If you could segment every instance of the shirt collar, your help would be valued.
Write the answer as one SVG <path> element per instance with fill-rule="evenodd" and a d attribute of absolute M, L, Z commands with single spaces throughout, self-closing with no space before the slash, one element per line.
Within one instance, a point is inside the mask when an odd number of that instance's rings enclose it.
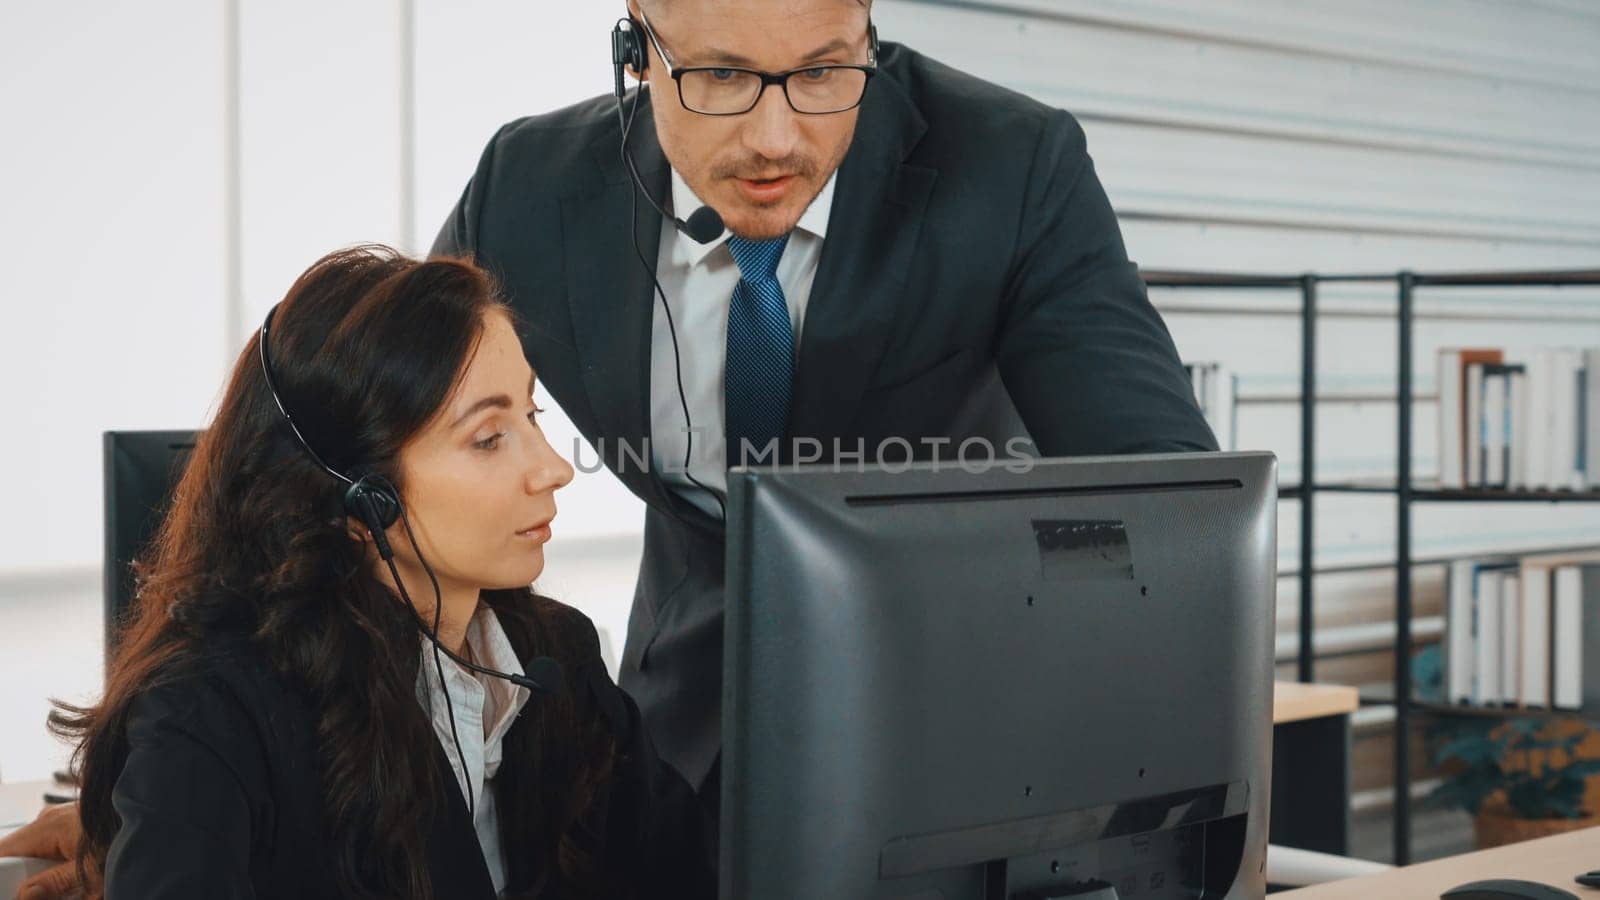
<path fill-rule="evenodd" d="M 507 674 L 524 675 L 525 671 L 495 613 L 485 604 L 481 604 L 468 626 L 467 641 L 478 664 Z M 493 700 L 486 711 L 494 717 L 486 729 L 486 740 L 497 743 L 513 723 L 532 694 L 527 688 L 497 677 L 485 676 L 486 686 L 489 695 Z"/>
<path fill-rule="evenodd" d="M 482 684 L 485 695 L 482 713 L 485 744 L 493 746 L 501 740 L 531 697 L 531 692 L 526 688 L 493 676 L 478 677 L 445 656 L 442 661 L 447 673 L 448 680 L 463 684 L 475 680 Z M 480 603 L 467 627 L 465 641 L 472 660 L 483 667 L 510 674 L 523 675 L 525 671 L 496 615 L 488 605 Z M 437 688 L 437 677 L 433 670 L 431 643 L 424 637 L 423 642 L 424 662 L 421 673 L 430 687 Z"/>
<path fill-rule="evenodd" d="M 810 233 L 820 240 L 825 238 L 831 210 L 837 173 L 836 169 L 817 196 L 807 208 L 796 225 L 797 229 Z M 673 244 L 673 262 L 678 265 L 697 266 L 712 252 L 725 243 L 731 233 L 725 229 L 722 234 L 710 242 L 702 244 L 679 234 Z M 682 218 L 705 205 L 674 167 L 671 171 L 672 209 Z"/>

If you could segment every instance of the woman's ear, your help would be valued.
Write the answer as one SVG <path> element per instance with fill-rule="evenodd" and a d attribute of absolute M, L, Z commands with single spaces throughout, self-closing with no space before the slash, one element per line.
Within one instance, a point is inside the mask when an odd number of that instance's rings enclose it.
<path fill-rule="evenodd" d="M 365 544 L 370 543 L 370 535 L 366 526 L 356 518 L 352 516 L 346 516 L 344 520 L 347 536 L 354 542 L 358 544 Z"/>

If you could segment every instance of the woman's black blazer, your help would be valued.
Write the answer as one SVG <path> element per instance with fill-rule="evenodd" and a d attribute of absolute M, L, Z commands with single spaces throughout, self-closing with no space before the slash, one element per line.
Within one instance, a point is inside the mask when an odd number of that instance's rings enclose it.
<path fill-rule="evenodd" d="M 321 808 L 322 796 L 315 742 L 316 709 L 268 665 L 264 656 L 241 635 L 208 639 L 205 650 L 135 700 L 128 725 L 130 751 L 111 798 L 122 823 L 109 849 L 105 875 L 108 900 L 182 898 L 317 898 L 338 896 Z M 568 642 L 562 690 L 573 691 L 579 711 L 602 717 L 615 734 L 620 752 L 617 770 L 594 814 L 603 817 L 600 854 L 608 870 L 634 885 L 636 897 L 713 898 L 716 890 L 703 814 L 686 782 L 655 754 L 633 701 L 612 683 L 605 669 L 592 623 L 578 611 L 562 608 L 576 639 Z M 441 745 L 414 749 L 432 755 L 446 789 L 444 814 L 435 816 L 426 840 L 436 897 L 492 900 L 494 892 L 469 815 Z M 534 696 L 512 729 L 523 728 L 539 713 L 540 697 Z M 509 874 L 518 846 L 503 846 Z M 541 900 L 558 896 L 559 888 L 541 892 Z M 508 756 L 501 771 L 518 763 Z"/>

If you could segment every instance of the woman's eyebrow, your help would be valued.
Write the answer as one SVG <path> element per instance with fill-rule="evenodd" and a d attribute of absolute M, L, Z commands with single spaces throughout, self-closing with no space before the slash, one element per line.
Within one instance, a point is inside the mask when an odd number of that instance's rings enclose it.
<path fill-rule="evenodd" d="M 513 400 L 507 395 L 502 393 L 482 398 L 477 401 L 465 411 L 452 423 L 451 427 L 455 428 L 476 413 L 487 408 L 510 409 L 513 405 Z M 528 393 L 531 397 L 536 383 L 536 374 L 530 374 Z"/>
<path fill-rule="evenodd" d="M 473 404 L 452 423 L 452 428 L 457 427 L 477 412 L 487 408 L 495 408 L 508 409 L 513 405 L 511 400 L 506 394 L 497 394 L 487 397 L 481 398 Z"/>

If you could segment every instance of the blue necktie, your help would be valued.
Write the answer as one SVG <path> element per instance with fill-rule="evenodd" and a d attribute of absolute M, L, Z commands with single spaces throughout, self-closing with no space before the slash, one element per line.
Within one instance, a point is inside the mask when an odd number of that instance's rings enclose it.
<path fill-rule="evenodd" d="M 774 240 L 752 241 L 731 235 L 728 245 L 742 274 L 731 299 L 727 333 L 725 380 L 725 407 L 727 466 L 776 462 L 773 455 L 763 455 L 768 441 L 782 437 L 786 424 L 794 365 L 793 330 L 784 295 L 775 273 L 788 239 L 787 235 Z M 752 450 L 741 458 L 741 439 L 749 442 Z"/>

